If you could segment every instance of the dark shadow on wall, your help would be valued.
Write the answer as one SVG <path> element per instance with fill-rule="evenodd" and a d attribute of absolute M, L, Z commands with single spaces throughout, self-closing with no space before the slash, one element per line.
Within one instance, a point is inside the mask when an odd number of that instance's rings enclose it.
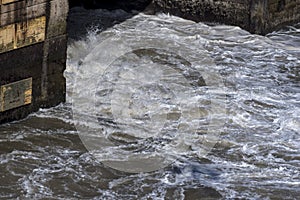
<path fill-rule="evenodd" d="M 121 9 L 127 11 L 136 10 L 140 11 L 144 10 L 151 1 L 152 0 L 69 0 L 69 3 L 70 7 L 81 6 L 87 9 L 106 9 L 110 10 Z"/>
<path fill-rule="evenodd" d="M 70 8 L 68 18 L 68 33 L 69 41 L 82 39 L 86 37 L 89 31 L 97 31 L 101 32 L 114 25 L 122 22 L 147 9 L 149 13 L 148 7 L 152 0 L 69 0 Z"/>

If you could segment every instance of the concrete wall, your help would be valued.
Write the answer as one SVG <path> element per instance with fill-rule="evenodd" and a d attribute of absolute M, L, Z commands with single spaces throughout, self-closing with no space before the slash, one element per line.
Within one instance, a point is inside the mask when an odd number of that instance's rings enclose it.
<path fill-rule="evenodd" d="M 240 26 L 241 27 L 253 33 L 264 34 L 270 32 L 286 25 L 295 23 L 300 21 L 300 0 L 153 0 L 152 7 L 157 11 L 162 11 L 197 21 L 214 22 Z"/>
<path fill-rule="evenodd" d="M 290 25 L 295 23 L 300 22 L 300 0 L 253 0 L 250 8 L 251 12 L 250 17 L 250 31 L 258 33 L 265 34 L 280 28 L 286 25 Z"/>
<path fill-rule="evenodd" d="M 48 107 L 56 105 L 65 100 L 65 79 L 62 74 L 65 69 L 67 40 L 66 33 L 66 21 L 68 10 L 68 0 L 0 0 L 0 92 L 0 123 L 22 118 L 34 111 L 36 111 L 41 107 Z"/>
<path fill-rule="evenodd" d="M 94 9 L 99 8 L 111 10 L 116 9 L 120 9 L 128 11 L 135 10 L 140 11 L 144 10 L 145 7 L 150 4 L 151 0 L 69 0 L 70 7 L 81 6 L 87 9 Z"/>

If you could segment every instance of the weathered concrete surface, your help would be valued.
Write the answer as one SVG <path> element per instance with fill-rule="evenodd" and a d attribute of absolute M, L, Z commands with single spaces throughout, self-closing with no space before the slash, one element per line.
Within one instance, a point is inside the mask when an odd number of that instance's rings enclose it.
<path fill-rule="evenodd" d="M 36 111 L 41 107 L 47 107 L 54 106 L 65 100 L 65 92 L 66 88 L 63 74 L 66 64 L 66 49 L 67 45 L 66 28 L 66 22 L 68 11 L 68 0 L 0 0 L 0 77 L 0 123 L 22 118 L 26 116 L 30 113 Z"/>
<path fill-rule="evenodd" d="M 69 0 L 70 6 L 70 7 L 77 6 L 82 6 L 88 9 L 91 9 L 100 8 L 112 10 L 113 9 L 122 9 L 128 11 L 134 10 L 141 11 L 145 9 L 147 5 L 149 5 L 151 1 L 152 0 Z"/>
<path fill-rule="evenodd" d="M 265 34 L 286 25 L 295 23 L 300 21 L 300 0 L 153 0 L 152 7 L 157 11 L 163 11 L 189 19 L 196 21 L 213 22 L 239 26 L 253 33 Z"/>

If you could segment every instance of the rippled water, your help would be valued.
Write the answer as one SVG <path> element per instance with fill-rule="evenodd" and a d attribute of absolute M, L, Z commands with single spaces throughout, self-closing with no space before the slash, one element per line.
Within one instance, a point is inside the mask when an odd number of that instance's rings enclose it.
<path fill-rule="evenodd" d="M 300 192 L 300 26 L 296 25 L 265 36 L 254 35 L 234 26 L 209 26 L 166 15 L 151 16 L 140 14 L 133 17 L 128 13 L 119 10 L 110 12 L 104 10 L 86 11 L 80 8 L 71 10 L 67 68 L 65 72 L 68 89 L 67 103 L 51 109 L 40 110 L 24 120 L 0 126 L 0 198 L 46 198 L 63 199 L 67 198 L 122 199 L 228 199 L 236 198 L 251 199 L 299 199 Z M 131 155 L 148 158 L 154 155 L 171 158 L 171 162 L 163 163 L 162 169 L 141 173 L 128 173 L 110 168 L 111 162 L 100 163 L 108 159 L 130 159 Z M 140 47 L 127 52 L 128 46 Z M 124 21 L 110 28 L 108 26 L 120 21 Z M 82 30 L 82 23 L 86 24 L 87 31 Z M 102 156 L 94 157 L 99 150 Z M 91 135 L 94 143 L 90 143 Z M 106 144 L 99 147 L 100 142 Z"/>

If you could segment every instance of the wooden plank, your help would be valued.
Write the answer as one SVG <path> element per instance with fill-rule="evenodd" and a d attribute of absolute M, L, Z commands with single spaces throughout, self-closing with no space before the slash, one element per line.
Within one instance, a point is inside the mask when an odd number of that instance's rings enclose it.
<path fill-rule="evenodd" d="M 20 0 L 2 0 L 2 4 L 8 4 L 19 1 Z"/>
<path fill-rule="evenodd" d="M 0 91 L 0 112 L 2 112 L 15 108 L 26 105 L 31 104 L 32 100 L 32 78 L 27 78 L 29 79 L 26 79 L 8 84 L 1 86 Z"/>
<path fill-rule="evenodd" d="M 42 42 L 45 40 L 46 24 L 46 18 L 47 17 L 44 16 L 37 18 L 26 21 L 4 26 L 0 28 L 0 53 L 15 49 L 33 44 L 40 42 Z"/>
<path fill-rule="evenodd" d="M 28 8 L 42 4 L 43 4 L 45 8 L 46 4 L 46 1 L 48 0 L 19 0 L 19 1 L 7 4 L 3 4 L 0 9 L 1 13 L 6 13 L 14 11 L 23 9 L 24 10 L 28 9 Z M 39 9 L 41 9 L 41 7 L 36 8 Z M 20 12 L 19 10 L 18 12 Z"/>
<path fill-rule="evenodd" d="M 46 3 L 41 3 L 43 4 L 32 5 L 34 6 L 29 6 L 20 9 L 7 12 L 1 14 L 1 17 L 0 26 L 4 26 L 10 24 L 20 22 L 39 17 L 46 15 Z"/>
<path fill-rule="evenodd" d="M 15 48 L 18 48 L 36 43 L 44 41 L 45 37 L 46 23 L 46 18 L 47 17 L 43 16 L 35 19 L 28 20 L 28 22 L 24 22 L 18 23 L 16 25 L 16 35 Z"/>
<path fill-rule="evenodd" d="M 13 24 L 11 25 L 10 25 L 3 27 L 0 28 L 0 53 L 3 52 L 11 50 L 14 48 L 14 41 L 15 29 L 15 25 Z"/>
<path fill-rule="evenodd" d="M 26 9 L 26 0 L 21 0 L 23 1 L 20 1 L 8 4 L 3 4 L 1 7 L 1 13 L 5 13 L 15 11 L 15 10 Z"/>

